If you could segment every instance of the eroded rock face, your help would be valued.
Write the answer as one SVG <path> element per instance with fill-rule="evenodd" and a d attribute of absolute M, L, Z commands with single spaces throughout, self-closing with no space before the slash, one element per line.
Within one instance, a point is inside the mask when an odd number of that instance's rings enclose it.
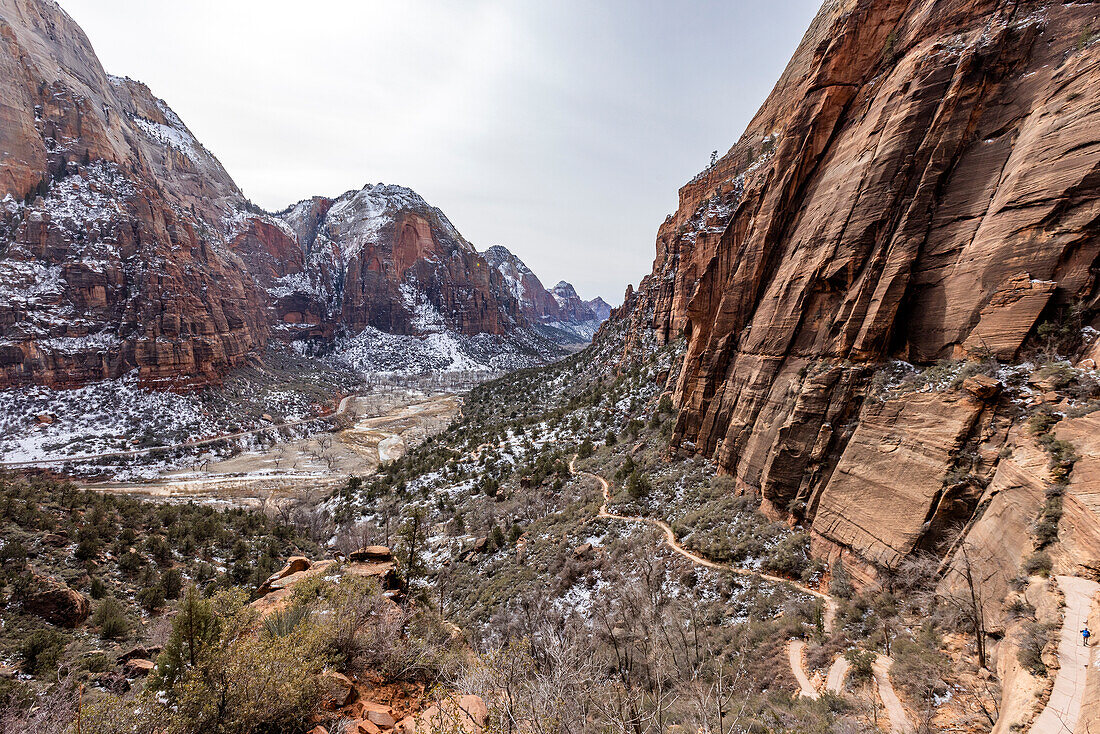
<path fill-rule="evenodd" d="M 331 199 L 317 198 L 302 201 L 274 217 L 252 219 L 234 241 L 234 248 L 247 262 L 259 264 L 280 331 L 296 337 L 309 331 L 331 333 L 336 325 L 355 333 L 368 326 L 392 334 L 425 334 L 447 329 L 463 334 L 506 334 L 527 324 L 500 274 L 466 241 L 439 209 L 430 206 L 415 192 L 399 186 L 378 184 Z"/>
<path fill-rule="evenodd" d="M 577 337 L 582 341 L 588 341 L 610 314 L 612 308 L 600 297 L 587 302 L 580 298 L 571 284 L 562 280 L 550 290 L 546 289 L 538 278 L 522 260 L 502 246 L 497 245 L 486 250 L 485 257 L 489 264 L 500 273 L 509 290 L 516 300 L 522 313 L 530 323 L 544 325 L 564 331 Z"/>
<path fill-rule="evenodd" d="M 147 384 L 182 387 L 218 382 L 230 369 L 254 358 L 270 337 L 331 341 L 372 328 L 389 334 L 422 336 L 444 331 L 464 336 L 510 334 L 529 325 L 501 274 L 461 236 L 444 214 L 407 188 L 377 184 L 333 198 L 313 197 L 275 216 L 252 206 L 217 160 L 166 104 L 138 82 L 106 75 L 81 29 L 51 0 L 0 0 L 0 388 L 33 384 L 69 387 L 138 370 Z"/>
<path fill-rule="evenodd" d="M 1056 426 L 1055 437 L 1073 445 L 1077 457 L 1066 486 L 1063 507 L 1064 513 L 1059 526 L 1059 536 L 1065 555 L 1059 561 L 1057 571 L 1100 581 L 1100 413 L 1092 413 L 1085 416 L 1063 420 Z"/>
<path fill-rule="evenodd" d="M 893 568 L 915 549 L 933 522 L 936 510 L 945 498 L 945 479 L 955 454 L 961 449 L 981 411 L 981 403 L 954 395 L 916 393 L 883 402 L 870 402 L 861 413 L 859 422 L 823 492 L 819 496 L 811 527 L 813 535 L 842 547 L 857 548 L 862 559 L 880 567 Z"/>
<path fill-rule="evenodd" d="M 1043 316 L 1074 302 L 1092 303 L 1100 235 L 1100 109 L 1089 100 L 1100 79 L 1100 44 L 1092 40 L 1095 5 L 1033 2 L 1005 4 L 979 0 L 837 0 L 825 4 L 768 100 L 733 149 L 680 190 L 680 207 L 659 229 L 654 268 L 615 316 L 631 320 L 627 352 L 686 338 L 686 356 L 673 395 L 680 410 L 672 448 L 713 457 L 741 490 L 763 494 L 766 509 L 809 525 L 823 553 L 854 553 L 869 563 L 889 565 L 915 545 L 938 542 L 937 507 L 962 523 L 980 491 L 944 483 L 963 445 L 994 459 L 977 463 L 989 473 L 1007 430 L 1004 417 L 953 390 L 935 406 L 914 398 L 878 406 L 868 403 L 871 379 L 880 365 L 895 358 L 921 366 L 956 357 L 1014 359 Z M 893 435 L 902 438 L 892 462 L 873 443 Z M 906 449 L 906 436 L 923 435 L 928 441 Z"/>
<path fill-rule="evenodd" d="M 135 369 L 151 384 L 216 382 L 230 367 L 241 363 L 266 339 L 267 329 L 261 294 L 237 259 L 221 247 L 221 236 L 208 230 L 242 196 L 216 159 L 198 143 L 172 111 L 138 82 L 106 76 L 81 29 L 54 3 L 47 0 L 3 0 L 0 4 L 0 232 L 0 386 L 35 384 L 66 386 L 120 375 Z"/>

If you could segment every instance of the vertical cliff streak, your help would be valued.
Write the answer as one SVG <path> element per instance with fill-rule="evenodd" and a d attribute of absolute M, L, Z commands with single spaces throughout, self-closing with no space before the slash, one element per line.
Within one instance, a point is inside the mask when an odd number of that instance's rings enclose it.
<path fill-rule="evenodd" d="M 854 0 L 826 4 L 743 138 L 716 164 L 680 189 L 680 208 L 659 228 L 655 266 L 617 315 L 632 322 L 627 351 L 684 336 L 688 344 L 674 393 L 680 412 L 672 442 L 673 450 L 706 455 L 735 477 L 740 490 L 762 494 L 767 511 L 807 523 L 824 553 L 855 549 L 870 563 L 888 566 L 941 531 L 946 513 L 964 515 L 978 503 L 945 489 L 945 476 L 965 445 L 1003 442 L 1007 431 L 996 411 L 960 393 L 868 399 L 870 378 L 892 358 L 924 366 L 945 359 L 993 357 L 1012 362 L 1043 315 L 1074 302 L 1094 306 L 1100 196 L 1100 110 L 1094 101 L 1100 46 L 1090 41 L 1096 6 L 1039 2 Z M 870 446 L 895 435 L 925 437 L 907 449 L 904 439 L 881 469 L 901 472 L 859 477 L 860 467 L 876 465 Z M 853 523 L 851 503 L 889 505 L 908 495 L 911 506 L 903 523 L 884 510 Z M 868 494 L 877 481 L 882 496 Z"/>

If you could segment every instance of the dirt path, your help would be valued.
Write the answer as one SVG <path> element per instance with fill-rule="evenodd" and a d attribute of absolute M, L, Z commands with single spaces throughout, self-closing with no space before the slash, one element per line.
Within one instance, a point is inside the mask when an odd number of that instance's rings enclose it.
<path fill-rule="evenodd" d="M 799 695 L 815 700 L 819 698 L 819 693 L 806 675 L 803 657 L 806 645 L 802 639 L 793 639 L 788 644 L 788 655 L 791 669 L 800 687 Z"/>
<path fill-rule="evenodd" d="M 913 734 L 914 730 L 902 705 L 893 688 L 889 672 L 893 662 L 889 657 L 879 654 L 872 665 L 872 671 L 879 690 L 879 695 L 886 710 L 890 723 L 891 734 Z"/>
<path fill-rule="evenodd" d="M 825 603 L 824 622 L 826 632 L 831 632 L 831 624 L 835 617 L 835 602 L 829 595 L 792 580 L 776 576 L 755 570 L 712 561 L 683 547 L 677 539 L 673 530 L 669 524 L 659 519 L 639 516 L 625 516 L 612 513 L 607 509 L 611 498 L 609 482 L 595 473 L 575 470 L 575 456 L 569 463 L 571 473 L 584 475 L 596 479 L 600 483 L 604 501 L 599 510 L 598 517 L 623 521 L 648 524 L 661 530 L 665 537 L 665 543 L 670 549 L 694 563 L 708 568 L 730 572 L 742 576 L 749 576 L 780 584 L 787 584 L 804 593 L 817 597 Z"/>
<path fill-rule="evenodd" d="M 585 471 L 576 471 L 575 462 L 578 457 L 574 455 L 569 464 L 570 472 L 595 479 L 601 486 L 603 501 L 597 517 L 646 524 L 658 528 L 663 532 L 666 546 L 695 564 L 744 576 L 750 576 L 777 583 L 787 584 L 804 593 L 812 595 L 823 600 L 825 604 L 823 623 L 826 633 L 831 632 L 836 619 L 837 603 L 830 595 L 797 582 L 754 570 L 711 561 L 683 547 L 669 524 L 659 519 L 637 516 L 625 516 L 612 513 L 607 509 L 611 499 L 610 483 L 600 475 Z M 889 669 L 894 661 L 885 655 L 878 655 L 873 667 L 881 698 L 890 718 L 892 734 L 913 734 L 914 730 L 890 680 Z M 800 686 L 800 695 L 816 699 L 820 695 L 810 682 L 804 668 L 803 657 L 805 642 L 801 640 L 792 640 L 788 647 L 789 663 L 793 673 Z M 842 656 L 830 668 L 826 682 L 826 690 L 840 693 L 848 668 L 848 663 Z"/>
<path fill-rule="evenodd" d="M 843 692 L 845 680 L 849 671 L 850 665 L 845 657 L 842 655 L 836 658 L 827 673 L 825 686 L 827 691 L 836 694 L 840 694 Z"/>
<path fill-rule="evenodd" d="M 1070 576 L 1058 576 L 1057 581 L 1065 596 L 1064 622 L 1059 636 L 1058 653 L 1060 667 L 1056 675 L 1053 688 L 1047 705 L 1029 729 L 1032 734 L 1072 734 L 1077 726 L 1086 685 L 1086 676 L 1094 654 L 1095 644 L 1087 647 L 1083 645 L 1080 630 L 1084 628 L 1095 598 L 1100 589 L 1100 584 L 1086 579 Z"/>

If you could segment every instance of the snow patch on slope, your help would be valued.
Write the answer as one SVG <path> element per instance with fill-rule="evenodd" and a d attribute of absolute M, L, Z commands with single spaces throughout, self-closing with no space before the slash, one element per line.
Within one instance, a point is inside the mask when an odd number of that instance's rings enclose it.
<path fill-rule="evenodd" d="M 365 373 L 396 374 L 423 374 L 435 372 L 501 372 L 543 364 L 565 355 L 560 348 L 533 332 L 521 330 L 507 335 L 480 334 L 469 336 L 443 329 L 420 336 L 390 334 L 368 326 L 356 335 L 338 341 L 335 350 L 330 359 L 341 366 Z"/>
<path fill-rule="evenodd" d="M 199 153 L 198 142 L 186 131 L 139 117 L 135 117 L 133 121 L 147 136 L 163 145 L 177 149 L 194 163 L 199 164 L 202 160 Z"/>
<path fill-rule="evenodd" d="M 472 249 L 441 210 L 431 206 L 416 192 L 406 187 L 382 183 L 356 191 L 349 191 L 338 198 L 327 213 L 323 234 L 329 238 L 340 243 L 346 260 L 351 260 L 365 245 L 379 242 L 385 228 L 394 226 L 398 213 L 405 211 L 435 215 L 444 233 L 466 249 Z M 306 202 L 301 202 L 283 215 L 298 215 L 298 207 Z"/>

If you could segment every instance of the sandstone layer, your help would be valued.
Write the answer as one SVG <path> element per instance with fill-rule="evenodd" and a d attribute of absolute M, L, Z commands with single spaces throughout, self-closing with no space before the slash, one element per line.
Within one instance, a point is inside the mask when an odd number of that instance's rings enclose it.
<path fill-rule="evenodd" d="M 825 3 L 775 88 L 738 143 L 679 191 L 679 209 L 659 227 L 654 268 L 614 317 L 630 321 L 626 354 L 684 339 L 684 365 L 670 387 L 679 410 L 672 448 L 713 458 L 721 470 L 734 476 L 739 491 L 762 494 L 766 510 L 808 527 L 819 554 L 851 556 L 870 578 L 916 549 L 950 550 L 952 536 L 972 522 L 1020 407 L 996 396 L 997 386 L 928 385 L 912 396 L 879 389 L 884 367 L 893 364 L 924 371 L 942 360 L 1019 362 L 1047 323 L 1095 326 L 1096 273 L 1100 244 L 1100 107 L 1094 103 L 1100 68 L 1095 4 L 975 0 L 832 0 Z M 1067 521 L 1093 500 L 1083 488 L 1067 497 Z M 1038 492 L 1051 480 L 1042 466 Z"/>
<path fill-rule="evenodd" d="M 245 361 L 267 338 L 262 296 L 240 264 L 208 231 L 208 222 L 226 214 L 231 201 L 243 198 L 217 160 L 199 144 L 175 114 L 139 83 L 106 75 L 81 29 L 54 3 L 31 0 L 0 1 L 0 323 L 0 386 L 38 384 L 69 386 L 138 370 L 146 382 L 178 384 L 215 381 L 229 368 Z"/>

